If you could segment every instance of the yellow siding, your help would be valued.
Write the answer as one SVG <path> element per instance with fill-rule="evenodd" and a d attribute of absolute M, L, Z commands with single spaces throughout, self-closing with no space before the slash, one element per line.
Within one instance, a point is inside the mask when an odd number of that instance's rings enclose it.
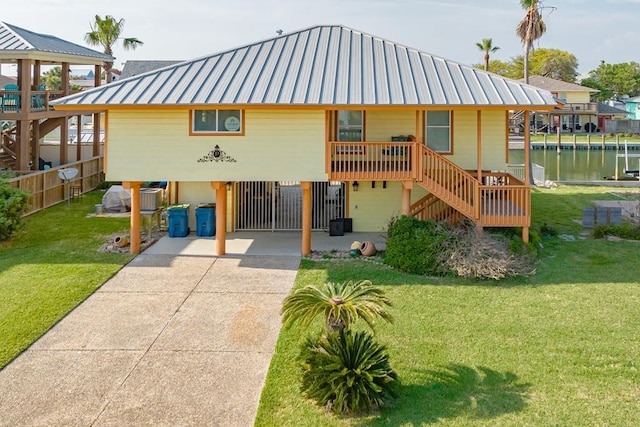
<path fill-rule="evenodd" d="M 366 128 L 365 133 L 367 141 L 378 142 L 391 141 L 391 136 L 406 135 L 414 135 L 416 126 L 416 113 L 413 111 L 391 111 L 375 110 L 366 112 Z"/>
<path fill-rule="evenodd" d="M 590 101 L 590 93 L 588 92 L 566 92 L 566 102 L 569 103 L 589 103 Z"/>
<path fill-rule="evenodd" d="M 482 111 L 482 170 L 506 171 L 506 152 L 508 143 L 506 139 L 506 118 L 504 112 L 498 111 Z"/>
<path fill-rule="evenodd" d="M 350 191 L 349 200 L 349 214 L 353 219 L 353 232 L 378 232 L 386 231 L 390 219 L 394 216 L 399 216 L 401 212 L 402 186 L 401 182 L 387 182 L 387 188 L 383 188 L 383 182 L 376 182 L 376 188 L 371 188 L 371 181 L 364 181 L 359 183 L 360 185 L 357 192 Z M 414 203 L 423 197 L 428 193 L 421 187 L 415 185 L 411 193 L 411 203 Z"/>
<path fill-rule="evenodd" d="M 291 110 L 245 110 L 245 136 L 189 136 L 189 111 L 179 110 L 136 110 L 124 111 L 114 110 L 109 113 L 108 146 L 108 180 L 146 181 L 150 180 L 191 181 L 288 180 L 327 180 L 324 170 L 325 115 L 323 111 Z M 212 151 L 216 145 L 235 162 L 197 162 Z"/>
<path fill-rule="evenodd" d="M 453 118 L 453 155 L 447 155 L 446 157 L 460 166 L 465 169 L 476 169 L 477 163 L 477 111 L 455 111 Z"/>

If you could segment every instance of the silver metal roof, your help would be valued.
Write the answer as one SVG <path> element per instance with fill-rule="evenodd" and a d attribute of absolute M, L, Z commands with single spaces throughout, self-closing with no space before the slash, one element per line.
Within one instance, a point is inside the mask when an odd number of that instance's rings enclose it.
<path fill-rule="evenodd" d="M 63 55 L 70 55 L 76 57 L 98 59 L 101 61 L 112 61 L 116 59 L 111 56 L 61 39 L 50 35 L 36 33 L 4 22 L 0 22 L 0 52 L 3 56 L 14 55 L 20 52 L 27 53 L 34 52 Z"/>
<path fill-rule="evenodd" d="M 556 102 L 549 91 L 531 86 L 342 26 L 317 26 L 156 70 L 54 101 L 63 105 L 297 105 L 304 106 L 501 106 L 507 108 L 513 106 L 555 107 Z"/>

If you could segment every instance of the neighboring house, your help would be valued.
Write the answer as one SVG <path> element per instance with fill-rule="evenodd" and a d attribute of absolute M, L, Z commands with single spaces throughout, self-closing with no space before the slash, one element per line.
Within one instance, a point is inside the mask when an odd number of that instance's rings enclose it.
<path fill-rule="evenodd" d="M 142 74 L 179 63 L 183 61 L 167 60 L 129 60 L 125 62 L 123 69 L 119 78 L 123 79 Z"/>
<path fill-rule="evenodd" d="M 0 74 L 0 88 L 4 88 L 6 85 L 13 84 L 17 84 L 17 79 L 14 77 L 7 76 L 3 75 Z"/>
<path fill-rule="evenodd" d="M 601 129 L 599 122 L 598 103 L 591 101 L 591 95 L 599 90 L 546 77 L 535 75 L 529 77 L 529 84 L 550 91 L 563 105 L 561 109 L 551 112 L 534 113 L 531 122 L 532 128 L 553 133 L 559 129 L 562 132 L 595 132 Z"/>
<path fill-rule="evenodd" d="M 640 97 L 635 97 L 631 98 L 623 98 L 622 101 L 624 103 L 625 109 L 627 112 L 627 118 L 635 120 L 640 120 Z"/>
<path fill-rule="evenodd" d="M 69 158 L 68 147 L 69 137 L 67 124 L 70 117 L 80 116 L 84 114 L 94 114 L 94 122 L 99 123 L 99 111 L 92 109 L 87 112 L 77 109 L 73 111 L 54 111 L 50 101 L 70 94 L 69 70 L 72 65 L 94 66 L 94 73 L 99 75 L 103 61 L 112 61 L 114 57 L 66 41 L 51 35 L 37 33 L 0 21 L 0 62 L 18 65 L 17 88 L 4 86 L 0 90 L 0 121 L 8 121 L 16 123 L 7 131 L 3 132 L 0 142 L 0 166 L 23 172 L 36 168 L 40 163 L 40 143 L 32 143 L 32 139 L 39 141 L 46 135 L 56 129 L 60 128 L 59 162 L 66 165 Z M 41 74 L 42 66 L 61 66 L 62 90 L 46 90 L 42 89 Z M 97 125 L 94 130 L 93 149 L 93 156 L 100 156 L 100 129 Z"/>
<path fill-rule="evenodd" d="M 330 230 L 332 222 L 345 216 L 354 231 L 383 232 L 394 214 L 453 221 L 467 216 L 479 227 L 521 227 L 526 241 L 530 224 L 530 186 L 507 173 L 509 110 L 552 111 L 558 104 L 550 92 L 342 26 L 317 26 L 152 71 L 56 101 L 56 110 L 94 109 L 107 111 L 106 180 L 120 181 L 132 191 L 131 252 L 140 250 L 140 185 L 146 181 L 168 181 L 169 203 L 191 203 L 189 226 L 194 231 L 193 208 L 200 203 L 216 203 L 216 255 L 225 254 L 226 231 L 255 230 L 301 230 L 302 254 L 311 253 L 311 230 Z"/>

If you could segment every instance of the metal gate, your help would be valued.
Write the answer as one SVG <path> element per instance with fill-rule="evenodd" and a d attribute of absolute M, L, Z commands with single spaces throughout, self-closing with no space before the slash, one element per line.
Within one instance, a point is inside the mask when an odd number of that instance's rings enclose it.
<path fill-rule="evenodd" d="M 275 182 L 236 182 L 235 187 L 235 230 L 269 230 L 273 231 L 296 230 L 302 230 L 302 191 L 299 181 L 279 181 Z M 328 230 L 331 219 L 345 217 L 345 184 L 341 182 L 312 182 L 312 230 Z"/>

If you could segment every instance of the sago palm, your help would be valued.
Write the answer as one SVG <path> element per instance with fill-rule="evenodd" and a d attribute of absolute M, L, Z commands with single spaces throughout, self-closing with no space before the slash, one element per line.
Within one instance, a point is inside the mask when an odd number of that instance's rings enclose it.
<path fill-rule="evenodd" d="M 388 398 L 396 395 L 394 388 L 398 378 L 390 365 L 385 346 L 376 343 L 371 335 L 366 332 L 341 331 L 337 334 L 330 334 L 315 342 L 311 338 L 307 340 L 302 353 L 304 360 L 303 368 L 302 389 L 306 396 L 337 413 L 358 413 L 382 406 Z"/>
<path fill-rule="evenodd" d="M 489 66 L 490 54 L 495 52 L 500 49 L 498 46 L 493 46 L 492 39 L 490 38 L 483 38 L 481 42 L 476 43 L 476 45 L 480 50 L 484 52 L 484 70 L 489 72 Z"/>
<path fill-rule="evenodd" d="M 103 46 L 105 54 L 113 56 L 113 52 L 112 47 L 118 40 L 122 39 L 123 48 L 126 50 L 133 50 L 144 43 L 136 38 L 121 38 L 121 35 L 124 29 L 124 19 L 117 20 L 112 16 L 106 15 L 104 19 L 96 14 L 94 23 L 90 25 L 91 31 L 85 34 L 84 38 L 86 43 L 92 46 Z M 111 82 L 111 71 L 114 63 L 106 61 L 104 65 L 107 83 Z"/>
<path fill-rule="evenodd" d="M 546 31 L 546 24 L 544 23 L 540 9 L 542 5 L 540 0 L 520 0 L 520 4 L 526 11 L 525 16 L 518 24 L 516 28 L 516 34 L 520 39 L 524 46 L 525 51 L 524 58 L 524 75 L 525 83 L 529 83 L 529 54 L 535 41 L 541 38 Z"/>
<path fill-rule="evenodd" d="M 376 318 L 379 317 L 389 322 L 393 321 L 392 317 L 385 307 L 392 305 L 381 289 L 374 287 L 369 280 L 355 282 L 350 281 L 341 283 L 328 282 L 321 285 L 309 285 L 295 291 L 284 300 L 282 310 L 284 328 L 288 328 L 296 322 L 306 329 L 319 315 L 323 316 L 327 332 L 337 332 L 343 330 L 349 330 L 352 323 L 359 319 L 363 320 L 373 329 Z"/>

